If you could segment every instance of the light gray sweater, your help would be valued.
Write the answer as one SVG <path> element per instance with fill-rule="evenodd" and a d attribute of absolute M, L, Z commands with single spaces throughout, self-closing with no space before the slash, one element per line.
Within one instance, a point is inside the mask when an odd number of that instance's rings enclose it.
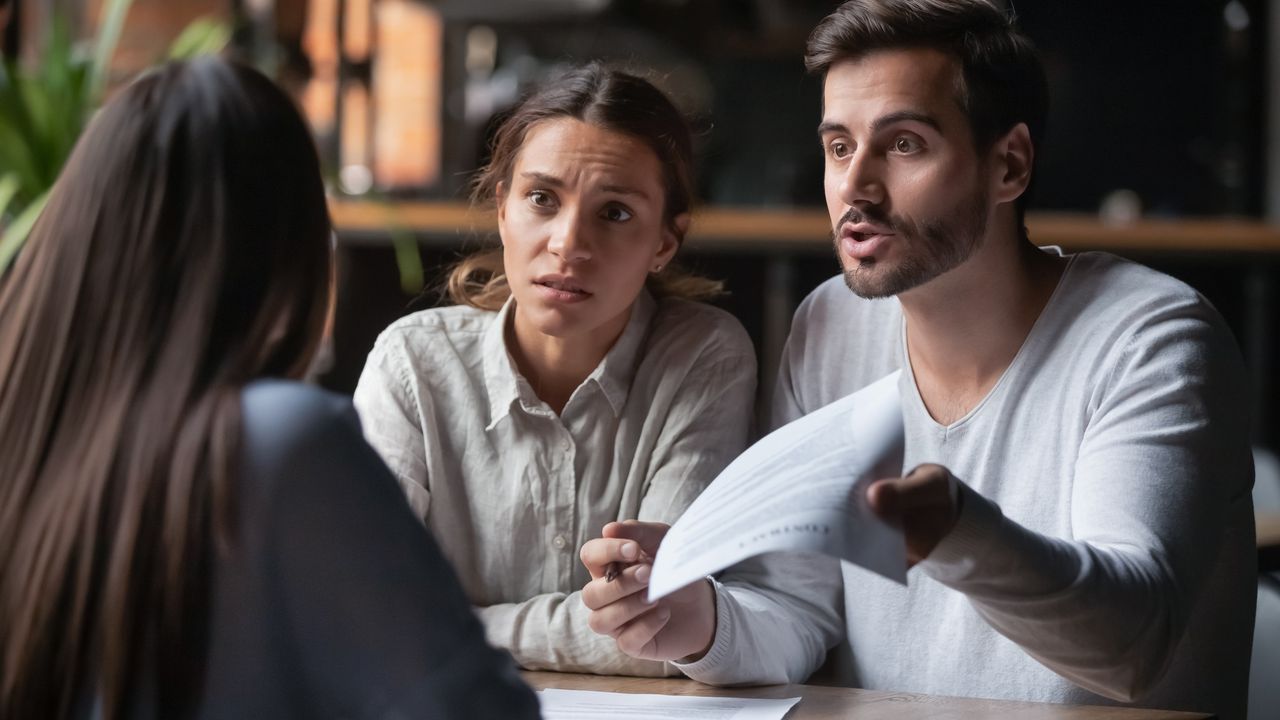
<path fill-rule="evenodd" d="M 930 418 L 919 396 L 906 357 L 903 313 L 897 300 L 866 301 L 849 292 L 838 277 L 820 286 L 799 308 L 782 362 L 774 409 L 775 425 L 813 411 L 899 368 L 906 433 L 905 469 L 928 461 L 947 466 L 963 483 L 963 511 L 954 529 L 901 587 L 852 565 L 817 556 L 766 556 L 735 567 L 717 583 L 718 629 L 712 649 L 700 662 L 680 667 L 692 678 L 715 684 L 800 682 L 817 668 L 834 645 L 837 681 L 858 687 L 948 695 L 1096 704 L 1131 702 L 1142 706 L 1214 712 L 1226 720 L 1245 717 L 1256 569 L 1244 376 L 1235 342 L 1216 311 L 1196 292 L 1172 278 L 1108 254 L 1076 254 L 1017 356 L 993 389 L 969 414 L 945 428 Z"/>

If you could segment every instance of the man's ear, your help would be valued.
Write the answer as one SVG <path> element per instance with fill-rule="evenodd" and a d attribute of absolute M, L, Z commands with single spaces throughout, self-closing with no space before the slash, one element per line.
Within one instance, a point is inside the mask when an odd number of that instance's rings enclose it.
<path fill-rule="evenodd" d="M 1018 123 L 994 143 L 992 150 L 994 163 L 992 180 L 995 186 L 994 197 L 997 203 L 1010 203 L 1016 201 L 1027 189 L 1031 181 L 1034 152 L 1034 148 L 1027 125 L 1023 123 Z"/>

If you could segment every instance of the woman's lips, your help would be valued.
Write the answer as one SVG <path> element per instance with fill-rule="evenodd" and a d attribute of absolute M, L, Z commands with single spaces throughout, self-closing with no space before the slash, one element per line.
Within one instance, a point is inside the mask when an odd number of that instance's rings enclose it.
<path fill-rule="evenodd" d="M 593 294 L 578 286 L 575 282 L 570 280 L 550 279 L 534 280 L 534 286 L 542 297 L 548 300 L 563 303 L 569 303 L 580 302 L 590 298 Z"/>

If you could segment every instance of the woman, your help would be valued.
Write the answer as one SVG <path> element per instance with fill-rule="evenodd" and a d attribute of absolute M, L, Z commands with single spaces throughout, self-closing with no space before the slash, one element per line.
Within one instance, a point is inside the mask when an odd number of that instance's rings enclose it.
<path fill-rule="evenodd" d="M 369 441 L 383 456 L 455 568 L 494 645 L 507 649 L 526 668 L 618 674 L 664 675 L 663 664 L 630 659 L 589 629 L 578 591 L 590 578 L 575 551 L 609 522 L 633 518 L 671 523 L 746 444 L 754 398 L 756 370 L 752 344 L 738 322 L 725 312 L 691 300 L 717 292 L 719 285 L 670 269 L 690 222 L 692 146 L 688 125 L 664 95 L 643 79 L 593 65 L 570 73 L 522 103 L 497 131 L 491 161 L 479 176 L 475 199 L 495 202 L 502 249 L 462 262 L 449 280 L 455 307 L 418 312 L 395 323 L 376 341 L 354 397 Z"/>
<path fill-rule="evenodd" d="M 125 89 L 89 124 L 16 265 L 0 287 L 0 666 L 0 718 L 273 717 L 536 717 L 536 701 L 497 651 L 485 646 L 480 626 L 435 545 L 410 512 L 394 480 L 361 438 L 348 402 L 297 383 L 320 339 L 330 301 L 330 229 L 318 164 L 307 130 L 287 97 L 255 71 L 210 58 L 163 67 Z"/>

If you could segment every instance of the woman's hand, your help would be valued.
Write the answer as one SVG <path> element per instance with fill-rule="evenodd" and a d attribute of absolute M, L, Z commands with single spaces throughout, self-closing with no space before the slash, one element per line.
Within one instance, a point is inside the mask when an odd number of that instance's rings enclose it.
<path fill-rule="evenodd" d="M 705 581 L 696 582 L 664 597 L 655 603 L 648 603 L 647 594 L 652 561 L 669 527 L 664 524 L 628 521 L 610 523 L 603 528 L 603 537 L 586 542 L 579 556 L 594 580 L 583 587 L 582 599 L 590 611 L 589 625 L 594 632 L 614 638 L 623 653 L 641 659 L 692 662 L 702 657 L 711 648 L 716 626 L 715 594 L 711 584 Z M 623 568 L 612 580 L 608 579 L 610 564 Z"/>

